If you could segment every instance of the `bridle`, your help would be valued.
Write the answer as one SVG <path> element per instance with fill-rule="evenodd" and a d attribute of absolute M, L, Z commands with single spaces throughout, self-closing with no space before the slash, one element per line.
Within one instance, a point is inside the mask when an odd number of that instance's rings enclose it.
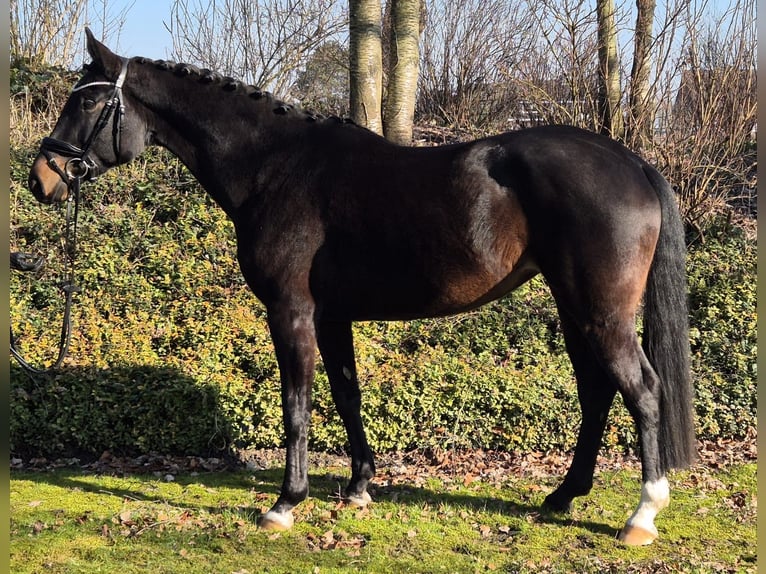
<path fill-rule="evenodd" d="M 25 360 L 16 346 L 12 326 L 10 330 L 10 352 L 28 374 L 33 375 L 47 374 L 59 368 L 67 355 L 71 336 L 71 307 L 74 293 L 79 291 L 79 287 L 75 284 L 75 266 L 77 223 L 80 201 L 80 185 L 85 178 L 92 179 L 98 175 L 98 166 L 88 153 L 97 136 L 101 133 L 114 115 L 113 128 L 113 146 L 116 160 L 119 161 L 121 146 L 121 138 L 125 109 L 122 92 L 122 87 L 127 74 L 128 60 L 123 57 L 121 72 L 115 82 L 97 81 L 77 86 L 73 89 L 72 93 L 94 86 L 113 86 L 113 92 L 105 104 L 83 148 L 52 137 L 46 137 L 42 140 L 41 153 L 47 158 L 47 165 L 57 173 L 66 184 L 68 190 L 65 225 L 64 248 L 68 268 L 67 277 L 61 287 L 65 294 L 65 304 L 57 360 L 47 368 L 36 368 Z M 38 272 L 45 264 L 44 257 L 36 257 L 28 253 L 12 252 L 10 256 L 11 267 L 17 271 L 28 272 Z M 54 161 L 52 153 L 68 158 L 63 169 Z"/>
<path fill-rule="evenodd" d="M 45 137 L 42 141 L 40 151 L 48 159 L 48 164 L 69 186 L 69 179 L 73 177 L 85 178 L 90 174 L 90 178 L 98 176 L 98 167 L 96 162 L 87 155 L 93 143 L 98 136 L 104 129 L 113 115 L 113 147 L 116 161 L 119 161 L 121 150 L 121 135 L 125 111 L 122 89 L 127 73 L 129 60 L 122 57 L 122 68 L 117 80 L 113 82 L 103 81 L 96 81 L 76 86 L 71 92 L 74 93 L 93 86 L 113 86 L 113 92 L 105 104 L 83 148 L 78 147 L 68 142 L 51 137 Z M 55 162 L 52 153 L 69 158 L 63 169 Z"/>

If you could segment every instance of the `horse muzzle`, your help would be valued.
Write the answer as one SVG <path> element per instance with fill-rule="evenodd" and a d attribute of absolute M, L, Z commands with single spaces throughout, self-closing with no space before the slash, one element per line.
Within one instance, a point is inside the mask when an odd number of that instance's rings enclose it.
<path fill-rule="evenodd" d="M 55 163 L 59 170 L 56 170 L 49 165 L 49 160 L 41 153 L 35 160 L 31 169 L 28 182 L 29 188 L 32 193 L 37 200 L 46 204 L 59 203 L 64 201 L 68 198 L 69 192 L 68 186 L 62 177 L 59 172 L 65 173 L 66 169 L 65 159 L 59 156 L 54 156 L 50 161 Z"/>

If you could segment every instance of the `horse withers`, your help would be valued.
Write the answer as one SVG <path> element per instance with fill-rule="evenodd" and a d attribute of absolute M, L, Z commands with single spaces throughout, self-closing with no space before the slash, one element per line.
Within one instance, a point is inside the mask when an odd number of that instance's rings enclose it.
<path fill-rule="evenodd" d="M 686 467 L 695 457 L 690 373 L 683 228 L 671 187 L 654 168 L 614 140 L 572 127 L 551 126 L 506 133 L 467 143 L 428 148 L 399 147 L 359 126 L 333 118 L 322 118 L 285 104 L 264 91 L 191 65 L 116 56 L 86 31 L 91 62 L 64 107 L 51 136 L 44 140 L 28 180 L 31 191 L 42 202 L 64 201 L 67 195 L 67 170 L 74 159 L 85 180 L 134 158 L 148 145 L 162 145 L 178 156 L 234 223 L 240 268 L 250 288 L 264 305 L 280 371 L 286 447 L 286 466 L 280 496 L 260 521 L 264 528 L 284 529 L 293 526 L 292 508 L 308 496 L 307 440 L 317 346 L 328 374 L 332 395 L 349 437 L 352 475 L 344 497 L 362 507 L 370 501 L 367 487 L 376 470 L 360 416 L 361 399 L 352 341 L 352 322 L 444 316 L 472 309 L 503 296 L 540 272 L 545 277 L 557 305 L 567 350 L 575 369 L 582 419 L 573 460 L 562 484 L 545 499 L 546 508 L 567 511 L 575 497 L 589 493 L 604 427 L 615 393 L 619 391 L 637 426 L 641 446 L 642 484 L 640 503 L 618 536 L 628 544 L 649 544 L 659 535 L 653 519 L 669 502 L 668 469 Z M 637 336 L 636 317 L 643 300 L 643 338 Z"/>

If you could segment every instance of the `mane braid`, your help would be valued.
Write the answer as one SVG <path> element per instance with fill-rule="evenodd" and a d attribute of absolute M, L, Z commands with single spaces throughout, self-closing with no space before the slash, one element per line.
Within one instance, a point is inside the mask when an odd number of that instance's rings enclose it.
<path fill-rule="evenodd" d="M 357 125 L 349 118 L 343 118 L 336 116 L 326 116 L 300 106 L 289 104 L 275 97 L 269 92 L 252 85 L 246 84 L 234 78 L 222 75 L 212 70 L 205 68 L 201 69 L 195 65 L 170 61 L 161 59 L 155 60 L 143 57 L 136 57 L 131 60 L 137 64 L 148 65 L 203 84 L 217 84 L 225 91 L 240 96 L 246 96 L 255 101 L 264 100 L 267 105 L 271 106 L 274 113 L 278 115 L 302 119 L 312 122 L 323 121 L 336 123 Z"/>

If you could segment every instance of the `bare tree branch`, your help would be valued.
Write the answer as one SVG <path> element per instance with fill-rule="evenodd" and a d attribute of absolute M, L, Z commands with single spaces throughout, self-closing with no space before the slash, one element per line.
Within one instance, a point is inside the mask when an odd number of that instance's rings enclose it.
<path fill-rule="evenodd" d="M 295 82 L 298 72 L 306 63 L 311 54 L 323 43 L 338 36 L 345 28 L 346 18 L 343 4 L 338 0 L 260 0 L 256 2 L 241 0 L 206 1 L 202 0 L 174 0 L 171 9 L 171 20 L 167 27 L 173 39 L 172 58 L 199 64 L 239 79 L 250 82 L 284 96 Z"/>

